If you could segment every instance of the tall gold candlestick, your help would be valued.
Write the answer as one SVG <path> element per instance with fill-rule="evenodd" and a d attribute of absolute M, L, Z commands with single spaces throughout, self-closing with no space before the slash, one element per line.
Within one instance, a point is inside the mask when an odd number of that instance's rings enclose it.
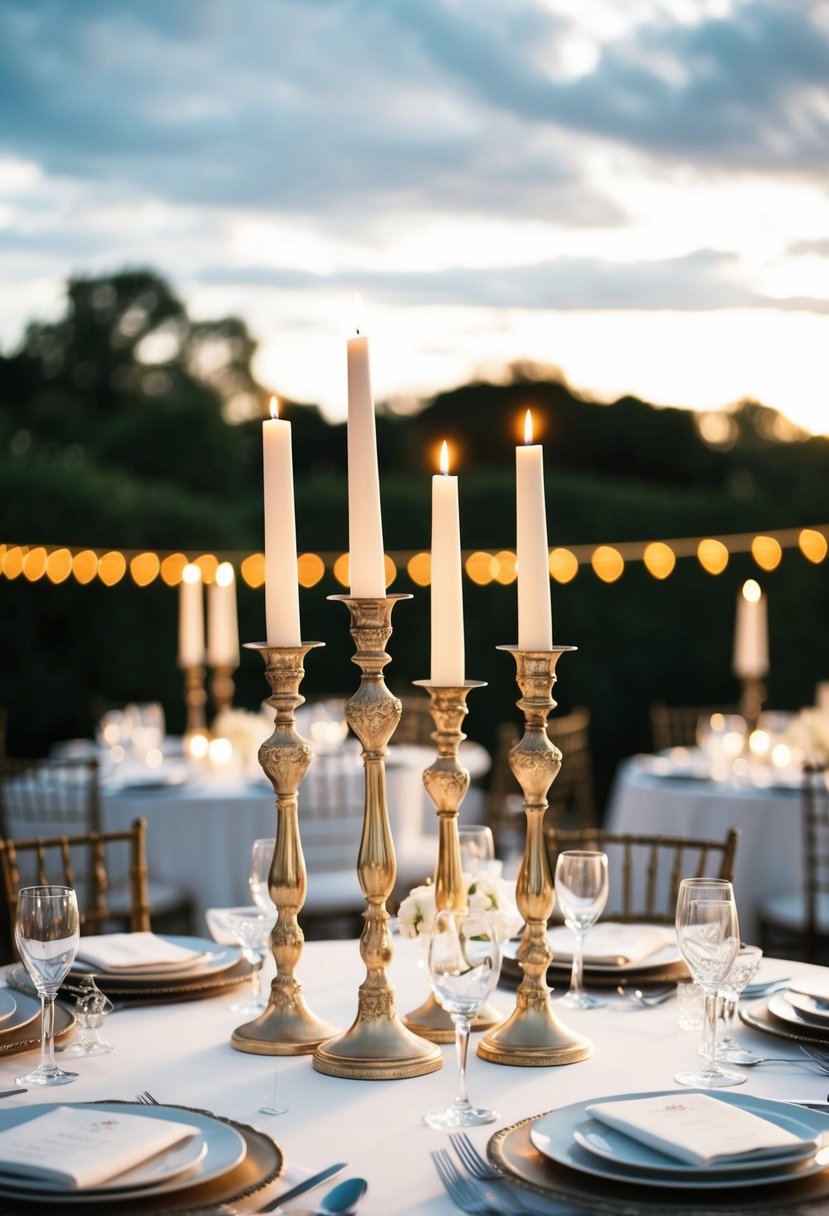
<path fill-rule="evenodd" d="M 510 766 L 523 790 L 527 825 L 525 848 L 517 883 L 516 898 L 525 926 L 517 956 L 524 975 L 516 995 L 516 1007 L 508 1019 L 487 1034 L 479 1044 L 477 1053 L 485 1060 L 501 1064 L 528 1066 L 562 1065 L 585 1059 L 593 1053 L 591 1041 L 565 1028 L 553 1011 L 545 975 L 553 957 L 547 934 L 547 924 L 553 909 L 555 896 L 544 837 L 543 820 L 548 805 L 546 795 L 561 766 L 562 754 L 550 741 L 546 732 L 547 717 L 556 704 L 551 694 L 556 678 L 555 669 L 559 656 L 575 647 L 555 647 L 548 651 L 523 651 L 515 647 L 498 647 L 513 654 L 517 665 L 517 682 L 523 697 L 516 703 L 524 713 L 526 726 L 523 738 L 510 753 Z"/>
<path fill-rule="evenodd" d="M 739 705 L 740 713 L 746 723 L 746 738 L 757 728 L 759 718 L 762 712 L 767 693 L 766 687 L 760 678 L 753 677 L 744 677 L 741 682 L 742 687 Z"/>
<path fill-rule="evenodd" d="M 184 738 L 185 744 L 195 736 L 209 737 L 206 722 L 206 711 L 207 695 L 205 687 L 205 668 L 200 664 L 184 667 L 184 696 L 186 713 Z"/>
<path fill-rule="evenodd" d="M 337 595 L 330 598 L 346 603 L 351 617 L 350 631 L 357 650 L 352 660 L 362 669 L 360 687 L 345 707 L 346 720 L 362 743 L 366 793 L 363 829 L 357 865 L 358 878 L 367 903 L 359 951 L 366 968 L 366 977 L 358 992 L 358 1015 L 348 1031 L 317 1048 L 313 1061 L 316 1070 L 332 1076 L 371 1080 L 409 1078 L 434 1071 L 442 1066 L 442 1054 L 436 1046 L 406 1029 L 395 1009 L 394 990 L 385 972 L 393 954 L 386 905 L 396 880 L 396 861 L 387 811 L 384 759 L 388 742 L 398 724 L 402 711 L 401 702 L 385 686 L 382 670 L 391 658 L 384 650 L 392 631 L 391 614 L 394 604 L 410 595 L 364 598 Z"/>
<path fill-rule="evenodd" d="M 435 875 L 435 902 L 437 910 L 447 909 L 460 910 L 467 905 L 467 893 L 463 885 L 458 826 L 459 810 L 470 784 L 469 772 L 459 761 L 459 746 L 466 737 L 461 730 L 462 721 L 468 711 L 466 700 L 471 689 L 485 686 L 483 682 L 467 681 L 461 686 L 437 686 L 428 681 L 415 681 L 416 685 L 427 689 L 431 699 L 430 710 L 437 729 L 433 735 L 437 748 L 437 757 L 423 773 L 423 783 L 438 815 L 438 851 Z M 435 1043 L 455 1042 L 455 1027 L 449 1015 L 431 994 L 422 1005 L 402 1019 L 411 1030 Z M 497 1024 L 502 1019 L 490 1003 L 486 1003 L 472 1021 L 472 1029 L 483 1030 Z"/>
<path fill-rule="evenodd" d="M 298 787 L 309 768 L 312 756 L 311 746 L 295 730 L 295 709 L 305 701 L 298 691 L 304 675 L 304 654 L 323 643 L 313 642 L 294 647 L 274 647 L 263 644 L 246 644 L 246 648 L 261 651 L 272 695 L 267 701 L 275 710 L 274 732 L 259 748 L 259 761 L 275 792 L 277 815 L 275 847 L 269 875 L 269 892 L 278 912 L 271 938 L 271 948 L 276 964 L 276 976 L 272 982 L 268 1005 L 260 1016 L 232 1031 L 231 1046 L 243 1052 L 266 1055 L 293 1055 L 310 1053 L 322 1042 L 337 1033 L 337 1028 L 315 1017 L 306 1007 L 294 972 L 302 952 L 304 936 L 297 920 L 307 894 L 307 876 L 298 823 Z"/>

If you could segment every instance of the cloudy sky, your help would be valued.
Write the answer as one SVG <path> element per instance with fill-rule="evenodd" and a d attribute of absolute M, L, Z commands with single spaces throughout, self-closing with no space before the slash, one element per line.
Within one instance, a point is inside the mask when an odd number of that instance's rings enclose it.
<path fill-rule="evenodd" d="M 412 399 L 523 360 L 558 366 L 574 386 L 603 399 L 629 391 L 660 404 L 715 408 L 751 395 L 813 430 L 829 432 L 829 2 L 823 0 L 226 0 L 0 0 L 0 349 L 13 349 L 28 319 L 58 314 L 66 276 L 147 265 L 165 274 L 196 317 L 242 314 L 261 344 L 256 370 L 268 387 L 342 417 L 345 405 L 345 339 L 355 325 L 354 293 L 361 293 L 377 398 Z"/>

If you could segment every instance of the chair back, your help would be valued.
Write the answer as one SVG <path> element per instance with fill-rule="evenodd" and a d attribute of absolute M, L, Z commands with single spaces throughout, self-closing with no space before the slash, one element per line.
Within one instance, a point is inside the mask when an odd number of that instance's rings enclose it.
<path fill-rule="evenodd" d="M 722 840 L 652 835 L 618 834 L 594 828 L 572 831 L 559 830 L 552 826 L 544 829 L 552 874 L 560 852 L 573 849 L 598 850 L 607 853 L 610 884 L 608 907 L 603 914 L 604 919 L 623 922 L 639 921 L 668 924 L 674 924 L 677 892 L 682 878 L 714 877 L 732 880 L 735 853 L 740 829 L 730 828 Z"/>
<path fill-rule="evenodd" d="M 0 838 L 0 869 L 10 926 L 14 927 L 19 890 L 26 886 L 52 884 L 73 887 L 78 895 L 81 933 L 100 933 L 114 926 L 121 927 L 124 916 L 129 931 L 149 931 L 151 927 L 146 848 L 146 820 L 136 819 L 127 830 L 23 839 Z M 129 878 L 129 906 L 123 910 L 112 911 L 108 899 L 113 867 L 125 863 Z"/>
<path fill-rule="evenodd" d="M 562 766 L 547 795 L 549 807 L 545 821 L 561 827 L 589 827 L 595 824 L 593 768 L 589 734 L 590 710 L 579 706 L 567 714 L 549 720 L 547 733 L 550 739 L 563 753 Z M 523 798 L 519 784 L 510 767 L 509 756 L 522 737 L 517 723 L 509 722 L 499 725 L 487 798 L 487 819 L 496 837 L 496 841 L 518 826 L 522 828 Z"/>
<path fill-rule="evenodd" d="M 674 706 L 659 702 L 650 704 L 649 711 L 652 742 L 655 751 L 662 751 L 674 747 L 694 747 L 697 740 L 697 726 L 701 718 L 708 719 L 714 713 L 733 714 L 738 712 L 737 706 Z"/>
<path fill-rule="evenodd" d="M 100 830 L 99 764 L 94 757 L 73 758 L 58 761 L 19 759 L 0 756 L 0 833 L 7 838 L 60 833 L 86 833 Z"/>
<path fill-rule="evenodd" d="M 806 914 L 804 956 L 807 961 L 816 961 L 822 953 L 820 947 L 825 941 L 825 906 L 829 901 L 829 775 L 829 767 L 807 765 L 804 770 L 802 789 L 802 812 L 804 859 L 804 870 L 806 878 Z"/>

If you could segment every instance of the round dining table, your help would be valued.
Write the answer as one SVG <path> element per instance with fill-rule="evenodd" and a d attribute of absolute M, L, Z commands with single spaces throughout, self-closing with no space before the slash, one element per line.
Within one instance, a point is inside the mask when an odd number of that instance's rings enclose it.
<path fill-rule="evenodd" d="M 743 939 L 756 942 L 759 928 L 759 903 L 775 891 L 802 890 L 804 885 L 799 786 L 791 782 L 766 783 L 744 780 L 713 780 L 690 760 L 680 763 L 665 755 L 635 755 L 622 761 L 614 778 L 604 826 L 613 833 L 653 834 L 724 840 L 728 828 L 738 828 L 740 835 L 736 850 L 733 881 Z"/>
<path fill-rule="evenodd" d="M 79 1079 L 56 1094 L 60 1102 L 131 1099 L 148 1091 L 159 1103 L 196 1108 L 264 1130 L 284 1152 L 287 1174 L 256 1201 L 238 1205 L 246 1214 L 299 1178 L 337 1161 L 348 1163 L 340 1177 L 363 1176 L 369 1185 L 358 1216 L 447 1216 L 458 1211 L 444 1190 L 429 1154 L 450 1147 L 448 1134 L 430 1129 L 422 1119 L 427 1110 L 450 1103 L 458 1090 L 454 1047 L 442 1047 L 443 1067 L 416 1079 L 371 1081 L 337 1078 L 315 1071 L 310 1056 L 267 1056 L 239 1053 L 229 1043 L 239 1018 L 230 1007 L 239 996 L 236 990 L 189 1002 L 121 1005 L 105 1020 L 104 1037 L 114 1046 L 110 1055 L 71 1058 Z M 679 1029 L 676 996 L 650 1009 L 610 992 L 603 1007 L 584 1011 L 558 1010 L 563 1022 L 591 1039 L 592 1056 L 564 1067 L 518 1067 L 487 1063 L 470 1051 L 468 1080 L 471 1099 L 498 1112 L 494 1122 L 470 1130 L 472 1142 L 483 1152 L 494 1133 L 552 1108 L 613 1095 L 662 1090 L 683 1094 L 673 1074 L 698 1062 L 699 1032 Z M 338 1027 L 348 1027 L 356 1014 L 357 988 L 366 976 L 356 940 L 306 942 L 297 970 L 309 1008 Z M 791 1061 L 752 1068 L 739 1091 L 759 1097 L 826 1102 L 829 1079 L 803 1067 L 796 1044 L 741 1026 L 737 1036 L 759 1054 Z M 399 1014 L 419 1006 L 428 991 L 421 942 L 394 936 L 390 973 Z M 703 1211 L 723 1193 L 688 1194 L 649 1188 L 647 1214 Z M 534 1212 L 575 1216 L 576 1210 L 513 1184 L 512 1191 Z M 0 1091 L 14 1088 L 15 1077 L 29 1068 L 34 1054 L 0 1055 Z M 2 1108 L 55 1101 L 55 1091 L 45 1088 L 2 1098 Z M 765 958 L 759 978 L 793 975 L 793 963 Z M 331 1187 L 331 1182 L 287 1205 L 286 1212 L 307 1211 Z M 506 1016 L 516 1003 L 513 989 L 498 988 L 492 1000 Z M 808 1210 L 785 1203 L 785 1191 L 780 1199 L 780 1214 Z M 623 1207 L 628 1216 L 638 1216 L 635 1204 Z M 826 1212 L 829 1198 L 810 1210 Z M 506 1197 L 498 1211 L 512 1210 Z M 817 972 L 798 963 L 797 972 Z M 592 1207 L 578 1211 L 621 1210 Z M 202 1216 L 223 1216 L 214 1209 Z M 284 1112 L 265 1114 L 262 1107 Z"/>

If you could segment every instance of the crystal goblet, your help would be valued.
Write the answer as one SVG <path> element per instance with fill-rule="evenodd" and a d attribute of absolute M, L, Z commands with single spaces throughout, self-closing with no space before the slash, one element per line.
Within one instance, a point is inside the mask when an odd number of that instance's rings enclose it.
<path fill-rule="evenodd" d="M 744 1048 L 735 1038 L 736 1013 L 740 996 L 743 990 L 755 976 L 762 960 L 762 948 L 751 945 L 741 945 L 726 979 L 720 986 L 718 1011 L 721 1023 L 721 1032 L 715 1047 L 715 1055 L 717 1060 L 738 1064 L 754 1064 L 761 1058 Z"/>
<path fill-rule="evenodd" d="M 570 850 L 559 854 L 556 864 L 554 881 L 556 897 L 566 926 L 574 932 L 576 939 L 572 962 L 570 988 L 560 1002 L 569 1008 L 588 1009 L 604 1005 L 605 1001 L 583 991 L 583 955 L 584 939 L 588 930 L 598 919 L 606 904 L 608 896 L 608 855 L 598 851 Z"/>
<path fill-rule="evenodd" d="M 274 923 L 274 919 L 254 909 L 233 909 L 228 913 L 227 920 L 241 947 L 243 956 L 252 965 L 251 988 L 249 997 L 243 1002 L 230 1007 L 234 1012 L 252 1017 L 256 1016 L 268 1006 L 261 993 L 261 977 L 270 935 Z"/>
<path fill-rule="evenodd" d="M 747 1077 L 721 1068 L 715 1058 L 716 1029 L 718 992 L 725 981 L 734 962 L 739 946 L 739 930 L 732 883 L 719 879 L 696 878 L 682 880 L 678 891 L 676 911 L 677 946 L 691 973 L 704 992 L 703 1047 L 704 1065 L 700 1068 L 680 1072 L 674 1076 L 678 1083 L 699 1088 L 719 1088 L 743 1083 Z"/>
<path fill-rule="evenodd" d="M 26 887 L 19 892 L 14 934 L 17 949 L 41 999 L 41 1061 L 34 1070 L 16 1078 L 18 1084 L 29 1086 L 61 1085 L 74 1081 L 78 1074 L 60 1069 L 54 1061 L 54 1009 L 57 992 L 77 953 L 79 937 L 79 915 L 76 894 L 72 888 L 49 885 Z"/>
<path fill-rule="evenodd" d="M 497 1112 L 473 1106 L 469 1100 L 467 1086 L 467 1061 L 470 1021 L 494 989 L 500 970 L 501 954 L 494 917 L 483 911 L 455 911 L 447 909 L 437 912 L 429 939 L 428 965 L 430 980 L 436 1000 L 450 1015 L 455 1027 L 456 1054 L 458 1062 L 458 1093 L 450 1107 L 428 1111 L 423 1120 L 431 1127 L 442 1130 L 485 1124 L 497 1119 Z"/>

